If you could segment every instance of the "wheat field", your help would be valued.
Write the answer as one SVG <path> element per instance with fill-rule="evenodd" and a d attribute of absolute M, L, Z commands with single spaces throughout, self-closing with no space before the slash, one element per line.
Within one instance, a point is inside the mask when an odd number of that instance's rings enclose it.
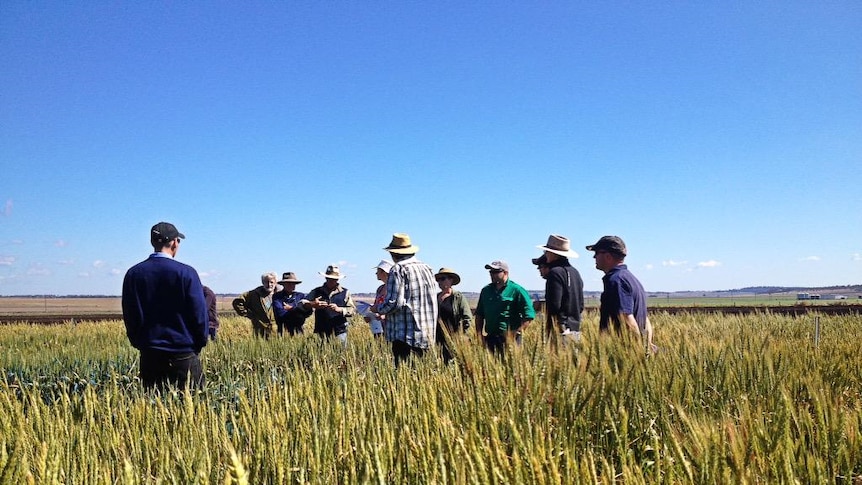
<path fill-rule="evenodd" d="M 7 325 L 0 328 L 0 483 L 69 484 L 208 483 L 376 483 L 380 484 L 451 483 L 862 483 L 862 373 L 859 369 L 862 316 L 820 317 L 816 344 L 814 317 L 690 315 L 658 314 L 653 317 L 660 354 L 647 358 L 632 341 L 597 336 L 595 314 L 586 318 L 583 347 L 553 353 L 542 343 L 539 320 L 525 332 L 524 343 L 501 360 L 487 353 L 469 336 L 456 339 L 457 364 L 447 366 L 431 355 L 395 370 L 387 344 L 373 339 L 365 324 L 357 320 L 351 328 L 347 350 L 311 335 L 267 341 L 253 340 L 248 322 L 237 317 L 223 318 L 219 339 L 201 352 L 208 384 L 200 392 L 175 391 L 157 395 L 142 390 L 137 379 L 137 352 L 128 345 L 121 321 L 86 322 L 56 326 Z"/>

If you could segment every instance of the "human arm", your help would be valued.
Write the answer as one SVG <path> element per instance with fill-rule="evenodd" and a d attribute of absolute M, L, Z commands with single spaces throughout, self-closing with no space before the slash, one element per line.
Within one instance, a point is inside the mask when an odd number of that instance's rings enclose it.
<path fill-rule="evenodd" d="M 620 312 L 619 317 L 620 321 L 625 323 L 628 328 L 636 335 L 640 335 L 641 333 L 636 319 L 634 315 L 630 313 Z"/>
<path fill-rule="evenodd" d="M 246 304 L 246 299 L 248 295 L 248 291 L 235 298 L 232 302 L 232 306 L 237 314 L 245 318 L 248 314 L 248 310 Z"/>
<path fill-rule="evenodd" d="M 462 293 L 458 292 L 454 293 L 455 310 L 463 332 L 467 332 L 471 325 L 472 319 L 472 312 L 470 308 L 469 303 Z"/>

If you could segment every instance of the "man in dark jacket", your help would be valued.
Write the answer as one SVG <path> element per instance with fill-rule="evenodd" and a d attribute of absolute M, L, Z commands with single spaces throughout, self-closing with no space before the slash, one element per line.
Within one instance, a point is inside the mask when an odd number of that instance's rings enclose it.
<path fill-rule="evenodd" d="M 200 351 L 206 345 L 208 336 L 208 313 L 201 282 L 197 273 L 192 267 L 174 260 L 181 240 L 185 238 L 172 223 L 160 222 L 151 228 L 151 241 L 154 251 L 147 259 L 129 269 L 123 281 L 122 298 L 123 317 L 127 335 L 132 346 L 140 351 L 140 377 L 144 386 L 149 388 L 171 386 L 195 388 L 203 386 L 204 380 L 202 365 L 199 358 Z"/>
<path fill-rule="evenodd" d="M 570 241 L 566 237 L 558 235 L 550 235 L 546 245 L 538 247 L 544 250 L 544 256 L 547 265 L 545 302 L 546 308 L 546 336 L 553 347 L 557 345 L 558 337 L 562 337 L 564 341 L 570 340 L 576 342 L 580 342 L 580 334 L 581 316 L 584 308 L 583 281 L 578 271 L 569 262 L 569 257 L 577 258 L 578 254 L 570 249 Z"/>

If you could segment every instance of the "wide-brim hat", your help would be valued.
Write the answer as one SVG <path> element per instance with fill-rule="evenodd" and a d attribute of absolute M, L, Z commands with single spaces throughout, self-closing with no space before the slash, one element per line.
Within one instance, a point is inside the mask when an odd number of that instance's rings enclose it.
<path fill-rule="evenodd" d="M 280 284 L 289 283 L 295 283 L 297 284 L 302 283 L 293 272 L 284 272 L 281 281 L 279 281 Z"/>
<path fill-rule="evenodd" d="M 414 254 L 419 251 L 419 247 L 412 244 L 411 240 L 409 235 L 404 233 L 394 233 L 392 239 L 389 245 L 383 249 L 392 253 L 401 254 Z"/>
<path fill-rule="evenodd" d="M 339 267 L 334 265 L 331 265 L 326 268 L 326 271 L 322 273 L 321 272 L 317 273 L 328 279 L 336 279 L 336 280 L 340 279 L 345 275 L 341 275 Z"/>
<path fill-rule="evenodd" d="M 552 234 L 549 237 L 546 245 L 539 245 L 536 247 L 564 257 L 579 258 L 578 254 L 572 250 L 569 239 L 563 236 Z"/>
<path fill-rule="evenodd" d="M 436 280 L 440 276 L 445 276 L 449 277 L 452 281 L 452 286 L 458 285 L 461 280 L 460 276 L 453 270 L 449 268 L 441 268 L 434 276 Z"/>

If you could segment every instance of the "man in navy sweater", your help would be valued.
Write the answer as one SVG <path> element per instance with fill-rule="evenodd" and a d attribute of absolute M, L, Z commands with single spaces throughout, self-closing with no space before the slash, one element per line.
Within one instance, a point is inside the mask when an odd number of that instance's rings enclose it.
<path fill-rule="evenodd" d="M 204 383 L 203 369 L 199 357 L 200 350 L 206 345 L 209 330 L 207 307 L 201 282 L 194 268 L 174 260 L 181 241 L 185 237 L 172 223 L 160 222 L 151 228 L 151 241 L 154 251 L 146 260 L 130 268 L 124 278 L 122 294 L 122 311 L 127 334 L 132 346 L 140 351 L 140 377 L 145 388 L 163 388 L 169 385 L 194 388 L 202 387 Z"/>

